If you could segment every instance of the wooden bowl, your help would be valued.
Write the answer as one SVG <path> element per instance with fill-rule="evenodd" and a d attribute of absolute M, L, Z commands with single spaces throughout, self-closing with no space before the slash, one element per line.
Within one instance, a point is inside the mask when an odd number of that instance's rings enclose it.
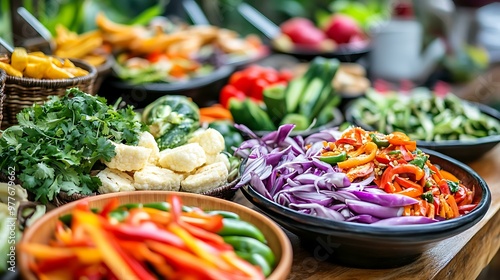
<path fill-rule="evenodd" d="M 293 254 L 289 239 L 281 228 L 271 220 L 265 216 L 249 208 L 233 202 L 213 197 L 197 194 L 177 192 L 161 191 L 135 191 L 133 192 L 126 192 L 114 193 L 83 198 L 88 201 L 91 208 L 101 208 L 113 198 L 118 198 L 121 204 L 132 203 L 145 203 L 166 201 L 168 195 L 175 194 L 181 198 L 183 204 L 187 206 L 196 206 L 206 210 L 224 210 L 233 212 L 238 214 L 242 220 L 252 223 L 262 231 L 266 238 L 270 247 L 276 256 L 276 266 L 267 280 L 284 280 L 290 274 Z M 38 220 L 31 226 L 25 230 L 22 238 L 19 244 L 30 243 L 38 243 L 47 244 L 53 236 L 58 218 L 63 215 L 69 213 L 81 200 L 66 204 L 49 212 Z M 28 263 L 33 260 L 31 256 L 17 252 L 19 269 L 23 279 L 33 280 L 37 279 L 30 269 Z"/>

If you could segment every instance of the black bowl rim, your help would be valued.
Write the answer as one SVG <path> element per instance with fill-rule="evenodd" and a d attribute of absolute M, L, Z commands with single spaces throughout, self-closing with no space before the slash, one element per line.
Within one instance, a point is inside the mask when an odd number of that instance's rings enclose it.
<path fill-rule="evenodd" d="M 212 72 L 206 75 L 195 77 L 188 80 L 176 82 L 168 83 L 165 82 L 161 83 L 153 83 L 133 84 L 115 77 L 110 80 L 110 84 L 114 87 L 121 89 L 139 89 L 144 90 L 148 92 L 161 93 L 190 90 L 198 88 L 211 84 L 228 77 L 234 72 L 234 65 L 223 65 Z"/>
<path fill-rule="evenodd" d="M 328 57 L 358 55 L 366 54 L 370 52 L 372 48 L 371 40 L 365 40 L 366 44 L 365 46 L 357 47 L 353 47 L 351 43 L 337 45 L 336 49 L 332 51 L 318 51 L 300 48 L 296 48 L 290 51 L 285 50 L 278 48 L 273 44 L 271 44 L 271 48 L 275 51 L 280 53 L 292 55 L 322 56 Z"/>
<path fill-rule="evenodd" d="M 495 135 L 491 135 L 479 138 L 472 141 L 456 140 L 430 141 L 416 140 L 418 146 L 431 149 L 442 148 L 470 147 L 473 147 L 491 143 L 500 142 L 500 134 Z M 356 99 L 349 102 L 346 106 L 345 115 L 346 121 L 359 126 L 368 130 L 376 131 L 376 129 L 372 127 L 353 117 L 352 111 L 358 99 Z M 500 122 L 500 112 L 493 108 L 484 104 L 479 103 L 465 100 L 461 101 L 476 107 L 483 113 L 490 116 Z"/>
<path fill-rule="evenodd" d="M 254 199 L 249 199 L 252 203 L 266 212 L 272 212 L 292 220 L 296 223 L 300 223 L 310 226 L 311 232 L 316 228 L 339 232 L 357 234 L 365 236 L 392 238 L 396 239 L 405 236 L 423 238 L 427 236 L 432 236 L 436 238 L 440 235 L 448 235 L 458 230 L 463 231 L 471 227 L 484 217 L 490 207 L 491 201 L 491 193 L 486 183 L 472 168 L 457 160 L 438 152 L 426 149 L 421 149 L 432 157 L 439 157 L 463 169 L 473 177 L 478 183 L 482 190 L 482 196 L 477 207 L 467 214 L 458 218 L 428 224 L 389 226 L 376 226 L 369 224 L 365 224 L 342 221 L 335 221 L 298 212 L 267 199 L 248 185 L 241 188 L 244 195 Z M 259 202 L 252 200 L 257 198 Z M 266 205 L 264 209 L 261 204 Z"/>
<path fill-rule="evenodd" d="M 319 132 L 326 129 L 336 127 L 343 123 L 344 121 L 344 117 L 342 113 L 338 107 L 334 107 L 333 110 L 334 115 L 334 119 L 331 121 L 323 125 L 304 130 L 296 130 L 294 129 L 290 134 L 291 138 L 299 135 L 305 136 L 303 135 L 308 135 Z M 257 136 L 261 137 L 273 131 L 254 131 L 254 132 Z"/>

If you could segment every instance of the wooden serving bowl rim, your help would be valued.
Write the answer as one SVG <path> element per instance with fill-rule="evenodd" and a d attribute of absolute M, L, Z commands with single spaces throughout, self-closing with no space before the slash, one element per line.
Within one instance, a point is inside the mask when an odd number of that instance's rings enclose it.
<path fill-rule="evenodd" d="M 284 231 L 274 222 L 269 218 L 258 212 L 249 208 L 234 202 L 214 197 L 207 196 L 199 194 L 170 191 L 134 191 L 132 192 L 121 192 L 87 197 L 64 205 L 48 212 L 25 230 L 19 244 L 33 243 L 43 243 L 48 241 L 53 235 L 56 224 L 57 218 L 68 213 L 79 203 L 85 200 L 89 202 L 90 207 L 101 207 L 113 198 L 119 198 L 120 204 L 131 203 L 138 203 L 159 202 L 166 201 L 167 196 L 175 194 L 181 198 L 183 205 L 199 207 L 204 210 L 225 210 L 234 212 L 240 215 L 241 219 L 250 222 L 260 229 L 268 240 L 268 244 L 275 254 L 278 261 L 272 273 L 265 279 L 272 280 L 284 280 L 289 274 L 291 270 L 293 255 L 292 247 L 290 241 Z M 32 257 L 18 251 L 19 270 L 23 279 L 37 279 L 29 267 Z"/>

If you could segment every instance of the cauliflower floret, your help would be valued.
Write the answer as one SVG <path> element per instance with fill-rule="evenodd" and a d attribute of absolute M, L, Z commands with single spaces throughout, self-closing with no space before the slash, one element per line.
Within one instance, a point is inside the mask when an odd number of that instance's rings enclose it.
<path fill-rule="evenodd" d="M 151 154 L 152 150 L 148 148 L 137 146 L 132 146 L 118 143 L 114 143 L 116 155 L 108 162 L 104 162 L 105 165 L 111 168 L 117 169 L 121 171 L 133 171 L 142 169 L 146 165 Z"/>
<path fill-rule="evenodd" d="M 181 190 L 187 192 L 202 193 L 220 186 L 227 182 L 228 172 L 227 168 L 223 162 L 215 162 L 215 163 L 201 167 L 193 174 L 186 177 L 181 183 Z"/>
<path fill-rule="evenodd" d="M 168 149 L 160 152 L 159 165 L 162 167 L 170 169 L 176 172 L 185 172 L 189 173 L 206 163 L 206 155 L 202 147 L 197 143 L 190 143 L 172 149 Z"/>
<path fill-rule="evenodd" d="M 216 130 L 212 128 L 209 128 L 201 132 L 197 133 L 189 139 L 188 143 L 198 143 L 202 147 L 206 154 L 211 155 L 215 155 L 221 152 L 225 149 L 225 143 L 224 138 L 221 133 Z"/>
<path fill-rule="evenodd" d="M 117 192 L 124 191 L 134 191 L 135 189 L 132 184 L 133 180 L 131 176 L 124 172 L 115 169 L 107 168 L 98 173 L 96 176 L 101 180 L 102 184 L 97 191 L 102 194 L 107 193 Z"/>
<path fill-rule="evenodd" d="M 136 190 L 158 190 L 179 191 L 180 187 L 181 180 L 184 178 L 183 175 L 175 173 L 171 170 L 152 165 L 147 165 L 142 169 L 134 173 L 134 186 Z"/>
<path fill-rule="evenodd" d="M 229 170 L 230 168 L 230 164 L 229 159 L 227 155 L 223 153 L 220 153 L 216 155 L 207 155 L 206 165 L 208 165 L 217 162 L 223 162 L 227 169 Z"/>
<path fill-rule="evenodd" d="M 154 137 L 151 133 L 147 132 L 143 132 L 140 136 L 139 139 L 138 146 L 148 148 L 152 150 L 151 154 L 149 157 L 148 162 L 153 164 L 156 165 L 158 161 L 159 157 L 159 148 L 156 141 Z"/>

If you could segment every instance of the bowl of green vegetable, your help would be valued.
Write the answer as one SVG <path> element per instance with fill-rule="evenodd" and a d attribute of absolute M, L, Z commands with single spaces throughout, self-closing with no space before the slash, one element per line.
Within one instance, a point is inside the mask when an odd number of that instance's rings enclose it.
<path fill-rule="evenodd" d="M 407 94 L 389 93 L 383 94 L 372 91 L 367 92 L 365 97 L 354 100 L 347 105 L 345 115 L 346 121 L 369 130 L 376 130 L 382 133 L 390 133 L 396 131 L 406 132 L 410 138 L 417 140 L 417 144 L 421 147 L 437 151 L 464 162 L 469 162 L 479 158 L 494 147 L 500 142 L 500 112 L 486 105 L 463 100 L 451 93 L 440 97 L 427 89 L 418 88 Z"/>
<path fill-rule="evenodd" d="M 251 209 L 230 201 L 196 194 L 162 191 L 138 191 L 102 195 L 67 204 L 48 213 L 27 229 L 18 245 L 18 256 L 19 268 L 24 279 L 39 279 L 42 273 L 52 279 L 62 275 L 68 278 L 88 277 L 97 275 L 104 279 L 120 276 L 125 278 L 135 276 L 134 279 L 167 279 L 171 277 L 187 277 L 191 279 L 261 279 L 284 280 L 290 272 L 292 263 L 292 247 L 284 231 L 269 218 Z M 70 253 L 65 255 L 57 254 L 62 252 Z"/>

